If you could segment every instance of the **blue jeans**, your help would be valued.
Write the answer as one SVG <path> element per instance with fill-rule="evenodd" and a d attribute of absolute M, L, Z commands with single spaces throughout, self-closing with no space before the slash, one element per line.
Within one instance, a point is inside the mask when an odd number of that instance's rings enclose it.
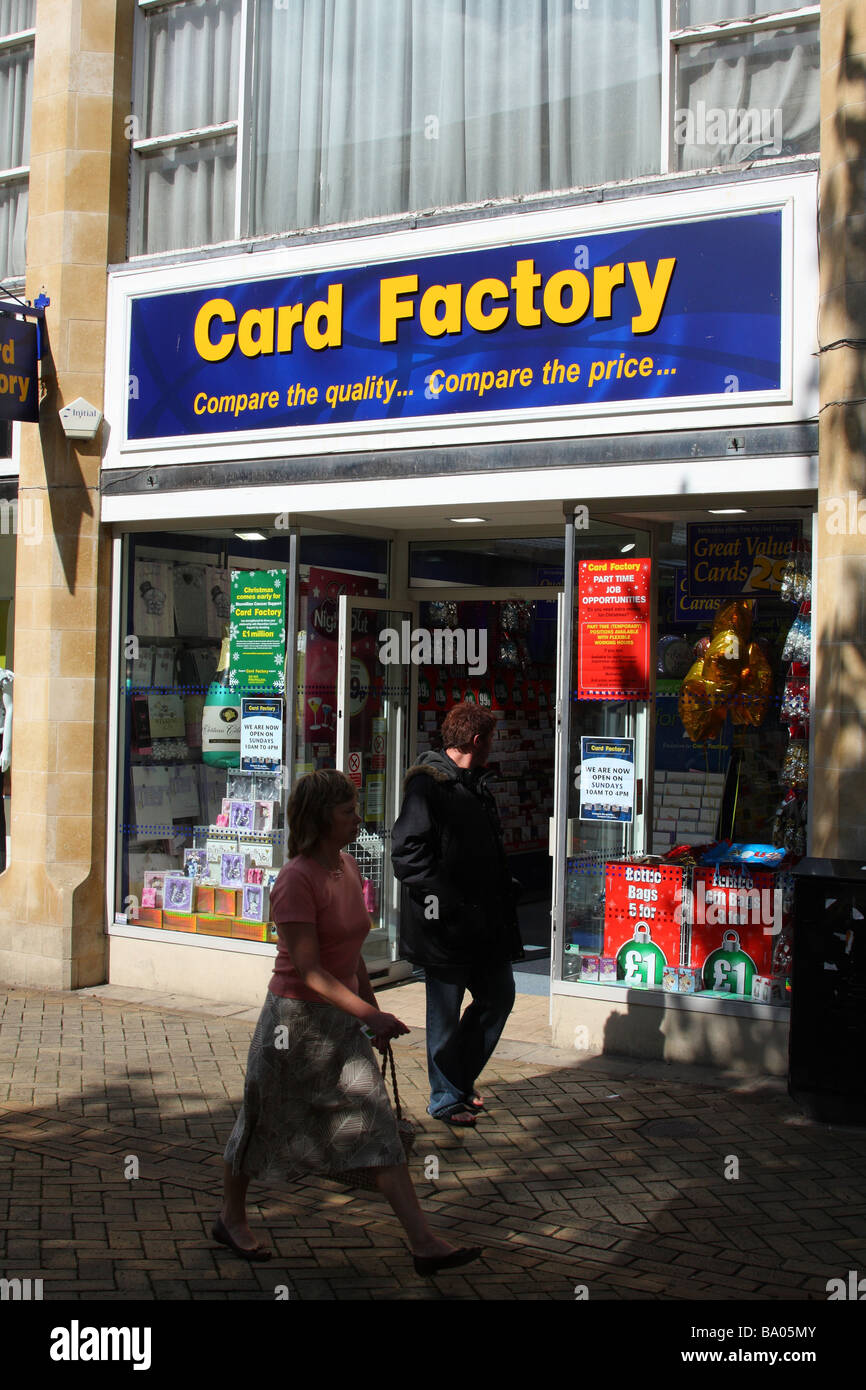
<path fill-rule="evenodd" d="M 437 1118 L 465 1105 L 473 1093 L 476 1080 L 494 1051 L 514 1003 L 515 985 L 510 961 L 480 962 L 472 967 L 440 969 L 425 966 L 428 1073 L 431 1091 L 428 1113 Z M 460 1010 L 467 989 L 473 1000 L 460 1017 Z"/>

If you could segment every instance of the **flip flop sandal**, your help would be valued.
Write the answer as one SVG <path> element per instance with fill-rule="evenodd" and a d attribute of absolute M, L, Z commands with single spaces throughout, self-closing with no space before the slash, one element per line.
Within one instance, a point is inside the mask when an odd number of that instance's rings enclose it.
<path fill-rule="evenodd" d="M 484 1098 L 474 1091 L 466 1103 L 469 1109 L 477 1113 L 483 1111 L 485 1108 Z"/>
<path fill-rule="evenodd" d="M 434 1116 L 436 1118 L 449 1125 L 456 1128 L 468 1128 L 476 1126 L 476 1118 L 466 1106 L 456 1107 L 454 1111 Z M 462 1115 L 466 1118 L 457 1118 Z"/>

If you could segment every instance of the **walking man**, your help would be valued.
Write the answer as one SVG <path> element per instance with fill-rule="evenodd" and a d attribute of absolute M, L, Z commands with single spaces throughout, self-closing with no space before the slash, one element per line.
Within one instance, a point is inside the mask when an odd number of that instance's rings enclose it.
<path fill-rule="evenodd" d="M 484 1103 L 474 1084 L 495 1049 L 513 1005 L 515 992 L 511 962 L 523 958 L 515 901 L 497 813 L 485 771 L 497 725 L 492 713 L 465 701 L 449 710 L 442 727 L 443 752 L 425 752 L 405 775 L 403 808 L 393 830 L 392 866 L 407 891 L 401 926 L 401 953 L 424 968 L 426 979 L 428 1072 L 431 1091 L 428 1113 L 454 1126 L 473 1126 Z M 467 989 L 473 1000 L 460 1017 L 461 1004 Z"/>

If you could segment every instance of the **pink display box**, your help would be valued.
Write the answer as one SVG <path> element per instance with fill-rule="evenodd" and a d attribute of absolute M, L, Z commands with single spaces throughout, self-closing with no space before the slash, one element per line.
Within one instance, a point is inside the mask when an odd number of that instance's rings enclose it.
<path fill-rule="evenodd" d="M 142 904 L 162 908 L 163 902 L 164 883 L 167 871 L 163 870 L 159 871 L 150 870 L 143 873 L 143 892 L 153 891 L 156 900 L 151 904 L 145 904 L 142 896 Z"/>

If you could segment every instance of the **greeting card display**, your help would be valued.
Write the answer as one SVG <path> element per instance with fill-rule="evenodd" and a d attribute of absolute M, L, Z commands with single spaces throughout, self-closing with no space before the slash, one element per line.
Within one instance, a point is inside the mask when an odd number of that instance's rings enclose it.
<path fill-rule="evenodd" d="M 269 892 L 261 885 L 248 883 L 243 886 L 242 903 L 242 919 L 260 922 L 266 922 L 269 915 Z"/>
<path fill-rule="evenodd" d="M 192 879 L 185 875 L 176 874 L 165 876 L 163 908 L 168 912 L 188 914 L 192 912 L 193 906 L 194 883 Z"/>
<path fill-rule="evenodd" d="M 255 799 L 264 802 L 276 802 L 280 800 L 282 785 L 282 770 L 278 768 L 273 770 L 256 772 L 254 778 Z"/>
<path fill-rule="evenodd" d="M 229 801 L 229 827 L 233 830 L 249 832 L 255 830 L 255 803 L 239 801 Z"/>
<path fill-rule="evenodd" d="M 229 889 L 239 889 L 243 887 L 248 866 L 248 860 L 246 855 L 234 851 L 221 854 L 220 886 Z"/>
<path fill-rule="evenodd" d="M 255 798 L 254 774 L 244 769 L 228 769 L 226 775 L 226 801 L 237 801 L 252 802 Z"/>
<path fill-rule="evenodd" d="M 143 888 L 142 901 L 143 905 L 161 908 L 163 905 L 164 883 L 166 876 L 166 871 L 158 871 L 148 870 L 143 873 Z M 152 895 L 154 901 L 149 900 Z M 148 901 L 144 900 L 147 894 Z"/>
<path fill-rule="evenodd" d="M 208 868 L 207 850 L 201 849 L 184 850 L 184 871 L 187 876 L 197 879 L 203 879 L 207 876 Z"/>
<path fill-rule="evenodd" d="M 238 845 L 239 852 L 247 855 L 248 863 L 263 869 L 270 869 L 273 865 L 273 853 L 274 847 L 272 843 L 258 843 L 245 839 L 240 839 Z"/>

